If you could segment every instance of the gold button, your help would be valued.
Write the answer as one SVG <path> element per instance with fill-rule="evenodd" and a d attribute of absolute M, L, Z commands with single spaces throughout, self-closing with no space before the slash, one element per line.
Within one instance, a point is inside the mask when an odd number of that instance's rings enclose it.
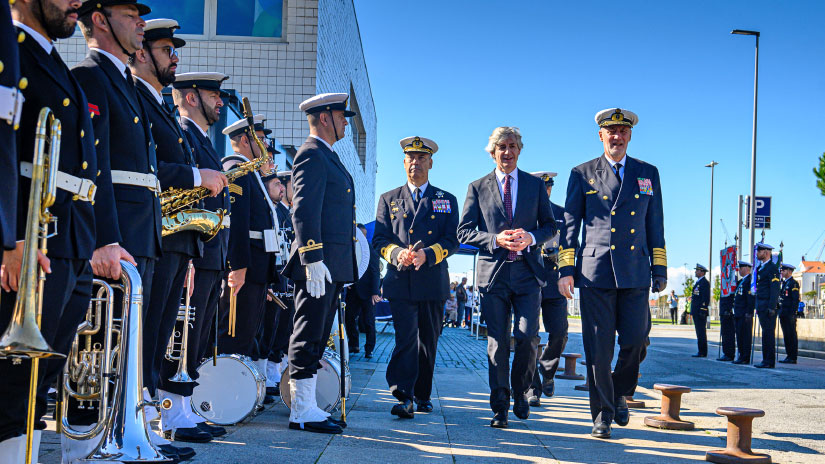
<path fill-rule="evenodd" d="M 353 241 L 357 241 L 357 239 L 354 235 L 353 237 Z"/>
<path fill-rule="evenodd" d="M 77 195 L 73 195 L 72 198 L 73 201 L 77 201 L 79 198 L 79 196 Z"/>
<path fill-rule="evenodd" d="M 99 139 L 95 139 L 95 145 L 96 147 L 99 143 Z"/>
<path fill-rule="evenodd" d="M 631 211 L 631 216 L 635 215 L 635 211 Z"/>
<path fill-rule="evenodd" d="M 90 113 L 90 119 L 93 119 L 95 115 L 95 113 L 91 112 Z"/>
<path fill-rule="evenodd" d="M 134 122 L 136 125 L 139 121 L 139 119 L 136 115 L 134 118 Z"/>
<path fill-rule="evenodd" d="M 153 123 L 150 122 L 150 129 L 154 128 L 153 127 Z"/>
<path fill-rule="evenodd" d="M 403 218 L 407 218 L 407 214 L 405 214 L 407 213 L 403 214 Z"/>
<path fill-rule="evenodd" d="M 630 249 L 633 250 L 635 249 L 635 246 L 631 246 Z"/>
<path fill-rule="evenodd" d="M 413 229 L 410 229 L 409 232 L 411 234 L 413 234 Z"/>
<path fill-rule="evenodd" d="M 395 216 L 394 215 L 390 215 L 391 220 L 392 219 L 395 219 Z"/>
<path fill-rule="evenodd" d="M 611 228 L 611 232 L 615 232 L 617 230 L 615 228 Z"/>
<path fill-rule="evenodd" d="M 80 137 L 83 138 L 85 135 L 85 131 L 81 129 L 80 133 Z"/>
<path fill-rule="evenodd" d="M 635 197 L 636 198 L 638 199 L 639 198 L 639 194 L 636 194 Z"/>
<path fill-rule="evenodd" d="M 101 173 L 101 172 L 102 171 L 98 170 L 97 174 L 98 178 L 99 176 Z"/>
<path fill-rule="evenodd" d="M 353 209 L 357 209 L 357 206 L 355 205 L 353 205 Z"/>
<path fill-rule="evenodd" d="M 631 229 L 630 232 L 632 234 L 636 233 L 635 232 L 635 229 Z"/>
<path fill-rule="evenodd" d="M 615 245 L 611 245 L 611 250 L 615 250 Z"/>
<path fill-rule="evenodd" d="M 86 168 L 87 170 L 88 164 L 85 160 L 82 164 L 82 168 L 85 170 Z"/>
<path fill-rule="evenodd" d="M 67 98 L 64 98 L 64 99 L 62 103 L 64 107 L 65 107 L 69 106 L 70 102 L 71 101 Z"/>
<path fill-rule="evenodd" d="M 429 232 L 428 230 L 428 235 L 431 235 L 432 233 L 431 229 Z"/>
<path fill-rule="evenodd" d="M 23 90 L 27 88 L 28 82 L 27 78 L 23 77 L 24 78 L 21 78 L 18 85 L 19 89 Z"/>
<path fill-rule="evenodd" d="M 603 196 L 603 200 L 607 200 L 609 198 L 606 196 L 607 195 Z"/>
<path fill-rule="evenodd" d="M 151 166 L 150 167 L 151 172 L 154 172 L 154 168 L 155 167 Z"/>
<path fill-rule="evenodd" d="M 347 193 L 350 193 L 351 191 L 352 190 L 348 188 L 347 191 Z"/>
<path fill-rule="evenodd" d="M 18 39 L 17 37 L 18 43 L 22 43 L 25 39 L 25 35 L 24 32 L 21 31 L 18 35 Z"/>
<path fill-rule="evenodd" d="M 611 211 L 611 215 L 615 215 L 615 211 Z"/>
<path fill-rule="evenodd" d="M 183 141 L 182 137 L 181 139 L 180 137 L 178 140 L 178 143 L 182 143 Z"/>
<path fill-rule="evenodd" d="M 4 69 L 4 65 L 2 61 L 0 59 L 0 73 L 2 73 Z"/>
<path fill-rule="evenodd" d="M 431 219 L 435 219 L 435 215 L 431 215 Z"/>

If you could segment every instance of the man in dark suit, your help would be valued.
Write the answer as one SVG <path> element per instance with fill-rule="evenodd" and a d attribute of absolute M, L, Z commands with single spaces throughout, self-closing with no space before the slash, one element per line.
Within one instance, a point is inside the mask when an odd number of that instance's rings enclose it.
<path fill-rule="evenodd" d="M 514 400 L 513 411 L 519 419 L 528 419 L 529 407 L 525 394 L 531 383 L 536 369 L 537 339 L 541 298 L 541 287 L 545 285 L 546 274 L 541 255 L 541 246 L 552 238 L 558 230 L 543 181 L 517 168 L 518 157 L 523 146 L 520 131 L 514 127 L 497 127 L 489 138 L 487 149 L 497 166 L 494 171 L 470 184 L 458 229 L 458 237 L 461 242 L 479 248 L 477 273 L 482 315 L 487 323 L 490 401 L 494 416 L 491 427 L 507 428 L 511 393 Z M 516 340 L 511 374 L 509 363 L 510 315 L 515 317 L 513 332 Z"/>
<path fill-rule="evenodd" d="M 754 310 L 754 297 L 751 292 L 752 264 L 745 261 L 739 261 L 739 274 L 740 278 L 737 284 L 733 307 L 735 331 L 736 343 L 738 347 L 738 355 L 732 364 L 748 364 L 750 360 L 752 341 L 752 329 Z"/>
<path fill-rule="evenodd" d="M 544 349 L 537 357 L 538 366 L 527 394 L 528 402 L 531 407 L 539 407 L 542 393 L 549 398 L 553 396 L 555 390 L 554 378 L 560 362 L 560 358 L 568 338 L 567 305 L 567 299 L 560 294 L 557 283 L 559 278 L 558 263 L 559 241 L 564 229 L 564 208 L 551 201 L 551 206 L 558 230 L 551 240 L 542 246 L 541 252 L 547 277 L 546 284 L 542 289 L 541 309 L 543 326 L 548 335 L 548 339 Z M 554 183 L 554 178 L 557 174 L 553 172 L 536 172 L 532 174 L 544 181 L 548 198 L 550 197 Z"/>
<path fill-rule="evenodd" d="M 572 298 L 574 285 L 578 287 L 581 300 L 582 328 L 587 366 L 591 415 L 594 423 L 592 435 L 599 438 L 610 438 L 612 420 L 623 426 L 629 422 L 629 413 L 624 397 L 635 391 L 639 367 L 646 345 L 650 327 L 648 300 L 651 282 L 654 293 L 666 288 L 667 263 L 665 247 L 661 185 L 656 167 L 626 155 L 633 127 L 639 120 L 635 113 L 617 108 L 611 108 L 599 112 L 595 117 L 604 151 L 599 157 L 573 168 L 568 183 L 565 211 L 565 233 L 561 238 L 559 290 L 565 297 Z M 617 364 L 610 375 L 617 332 L 620 349 Z"/>
<path fill-rule="evenodd" d="M 433 164 L 432 157 L 439 148 L 434 141 L 421 137 L 408 137 L 399 141 L 405 156 L 403 162 L 407 179 L 406 184 L 382 194 L 378 202 L 373 243 L 389 265 L 383 283 L 383 294 L 389 300 L 395 329 L 395 347 L 387 369 L 386 378 L 392 394 L 400 402 L 392 408 L 391 413 L 403 418 L 413 418 L 413 401 L 420 412 L 432 412 L 431 392 L 438 338 L 441 331 L 445 300 L 450 296 L 448 264 L 446 258 L 459 248 L 456 230 L 458 223 L 457 199 L 453 195 L 429 184 L 429 172 Z M 380 286 L 376 278 L 371 290 L 374 303 Z"/>
<path fill-rule="evenodd" d="M 207 423 L 195 424 L 184 411 L 190 409 L 188 399 L 194 387 L 194 382 L 172 382 L 168 380 L 177 369 L 162 375 L 161 370 L 170 337 L 176 325 L 187 270 L 190 259 L 201 257 L 203 245 L 199 231 L 183 230 L 162 237 L 162 257 L 155 265 L 154 285 L 144 307 L 145 326 L 154 328 L 143 332 L 143 372 L 144 386 L 152 396 L 158 391 L 159 398 L 172 406 L 162 410 L 162 430 L 172 431 L 176 441 L 207 442 L 213 437 L 223 435 L 226 431 L 215 427 L 210 433 Z M 156 19 L 145 22 L 143 47 L 128 59 L 140 103 L 148 118 L 154 142 L 158 164 L 158 177 L 162 189 L 189 190 L 199 186 L 208 188 L 214 198 L 228 185 L 225 177 L 219 170 L 197 169 L 192 149 L 174 115 L 174 109 L 165 102 L 161 94 L 162 89 L 174 81 L 178 61 L 177 50 L 186 44 L 184 40 L 174 36 L 179 23 L 170 19 Z"/>
<path fill-rule="evenodd" d="M 782 280 L 780 289 L 779 306 L 779 319 L 782 330 L 784 343 L 786 351 L 786 358 L 778 361 L 781 363 L 796 364 L 798 355 L 798 341 L 796 323 L 797 313 L 800 301 L 799 288 L 799 284 L 792 276 L 795 267 L 789 264 L 783 263 L 781 266 L 781 271 Z"/>
<path fill-rule="evenodd" d="M 23 101 L 22 94 L 18 88 L 20 77 L 18 50 L 16 45 L 11 45 L 0 48 L 0 60 L 3 64 L 3 69 L 0 69 L 0 240 L 4 250 L 15 249 L 17 186 L 19 169 L 15 141 L 15 132 L 19 127 Z M 7 44 L 17 44 L 17 32 L 12 24 L 9 5 L 3 3 L 0 7 L 0 42 Z M 2 254 L 0 254 L 0 263 L 2 263 Z"/>
<path fill-rule="evenodd" d="M 368 269 L 360 279 L 346 291 L 346 330 L 350 353 L 359 353 L 359 325 L 363 325 L 366 329 L 365 333 L 366 337 L 364 348 L 366 358 L 372 358 L 372 352 L 375 346 L 376 339 L 374 305 L 381 300 L 380 291 L 380 279 L 379 258 L 373 247 L 369 244 L 370 254 Z M 366 238 L 368 232 L 363 224 L 357 225 Z"/>
<path fill-rule="evenodd" d="M 49 210 L 57 219 L 57 227 L 49 225 L 49 232 L 60 232 L 48 238 L 48 259 L 41 255 L 40 264 L 46 271 L 40 321 L 40 333 L 53 350 L 64 355 L 68 353 L 77 327 L 85 315 L 91 295 L 92 271 L 89 262 L 95 247 L 95 213 L 93 207 L 97 167 L 94 138 L 85 95 L 54 47 L 54 40 L 68 38 L 74 33 L 76 21 L 67 14 L 80 5 L 79 1 L 66 2 L 19 0 L 12 6 L 13 32 L 4 29 L 12 26 L 6 4 L 0 8 L 4 39 L 9 34 L 14 40 L 4 43 L 2 60 L 11 59 L 0 74 L 0 82 L 11 85 L 6 90 L 0 89 L 0 95 L 14 99 L 6 103 L 8 121 L 0 121 L 0 127 L 14 138 L 0 148 L 3 165 L 9 164 L 2 174 L 11 181 L 3 186 L 2 213 L 16 216 L 4 216 L 2 234 L 4 245 L 2 287 L 4 291 L 0 300 L 0 334 L 6 333 L 22 282 L 20 281 L 32 183 L 33 159 L 38 116 L 42 108 L 47 107 L 62 124 L 55 201 Z M 32 363 L 27 360 L 15 364 L 12 359 L 1 359 L 0 367 L 0 462 L 23 462 L 25 453 L 27 399 Z M 37 461 L 41 430 L 41 418 L 46 413 L 48 388 L 62 370 L 66 358 L 40 360 L 34 419 L 36 429 L 33 434 L 33 463 Z M 61 332 L 61 327 L 73 327 Z"/>
<path fill-rule="evenodd" d="M 780 273 L 772 258 L 773 246 L 760 242 L 756 244 L 758 261 L 755 273 L 756 285 L 755 298 L 755 308 L 762 331 L 762 362 L 753 366 L 759 368 L 774 368 L 776 359 L 775 333 L 777 314 L 777 308 L 780 292 Z"/>
<path fill-rule="evenodd" d="M 295 236 L 288 261 L 282 275 L 295 282 L 295 309 L 294 326 L 289 347 L 290 390 L 292 402 L 288 428 L 323 433 L 342 433 L 341 423 L 330 419 L 329 414 L 318 408 L 315 397 L 317 369 L 328 339 L 343 285 L 357 280 L 357 268 L 354 251 L 355 233 L 355 188 L 352 178 L 332 148 L 333 144 L 344 137 L 347 118 L 356 115 L 347 109 L 348 94 L 333 93 L 318 95 L 302 102 L 298 107 L 307 114 L 310 134 L 295 156 L 292 174 L 294 189 L 292 218 Z"/>
<path fill-rule="evenodd" d="M 695 272 L 696 282 L 694 283 L 691 302 L 691 315 L 693 319 L 696 334 L 698 351 L 691 357 L 707 357 L 707 339 L 706 326 L 709 313 L 710 297 L 710 283 L 705 277 L 708 268 L 698 263 L 695 268 Z"/>

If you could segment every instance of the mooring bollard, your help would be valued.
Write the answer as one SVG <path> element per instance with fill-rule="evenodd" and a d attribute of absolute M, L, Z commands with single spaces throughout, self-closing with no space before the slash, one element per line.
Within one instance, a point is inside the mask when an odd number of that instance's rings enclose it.
<path fill-rule="evenodd" d="M 733 407 L 721 407 L 716 410 L 717 414 L 727 417 L 727 441 L 725 449 L 708 451 L 705 457 L 706 461 L 724 464 L 768 464 L 772 463 L 770 455 L 755 453 L 751 450 L 752 434 L 752 422 L 755 417 L 762 417 L 766 414 L 763 410 Z"/>
<path fill-rule="evenodd" d="M 561 356 L 565 358 L 564 372 L 556 375 L 557 378 L 572 380 L 583 380 L 585 377 L 581 375 L 576 372 L 576 363 L 578 359 L 582 357 L 582 355 L 577 353 L 563 353 Z"/>
<path fill-rule="evenodd" d="M 662 392 L 661 407 L 660 415 L 656 416 L 648 416 L 644 418 L 645 425 L 656 428 L 675 430 L 694 430 L 694 422 L 685 421 L 681 420 L 679 415 L 682 395 L 692 390 L 688 387 L 664 384 L 655 384 L 653 388 Z"/>

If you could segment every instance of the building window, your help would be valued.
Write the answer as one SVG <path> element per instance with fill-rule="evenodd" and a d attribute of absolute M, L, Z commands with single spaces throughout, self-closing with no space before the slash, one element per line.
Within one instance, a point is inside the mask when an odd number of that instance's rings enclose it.
<path fill-rule="evenodd" d="M 211 39 L 248 41 L 252 38 L 256 41 L 283 41 L 285 4 L 282 0 L 143 0 L 153 11 L 144 19 L 168 18 L 177 20 L 181 26 L 179 34 L 185 36 L 197 36 L 196 39 Z"/>
<path fill-rule="evenodd" d="M 352 137 L 353 143 L 359 158 L 362 169 L 365 169 L 366 163 L 367 148 L 366 144 L 367 136 L 354 90 L 351 84 L 350 89 L 350 94 L 349 105 L 351 110 L 358 113 L 350 119 L 350 126 L 352 129 Z"/>
<path fill-rule="evenodd" d="M 154 0 L 146 0 L 144 3 L 148 5 L 152 11 L 145 19 L 167 18 L 177 20 L 181 27 L 179 33 L 183 34 L 198 35 L 204 35 L 205 13 L 205 4 L 204 0 L 178 0 L 174 1 Z"/>

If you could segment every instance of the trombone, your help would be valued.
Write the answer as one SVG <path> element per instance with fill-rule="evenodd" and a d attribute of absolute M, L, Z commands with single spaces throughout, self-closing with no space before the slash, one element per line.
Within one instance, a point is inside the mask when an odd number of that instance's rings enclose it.
<path fill-rule="evenodd" d="M 189 328 L 195 317 L 195 308 L 191 307 L 190 300 L 191 298 L 190 293 L 194 283 L 192 279 L 193 264 L 190 262 L 188 266 L 186 277 L 187 280 L 184 288 L 185 294 L 185 304 L 181 306 L 178 313 L 177 320 L 182 322 L 182 327 L 180 331 L 174 330 L 168 343 L 165 358 L 172 362 L 178 361 L 178 369 L 174 376 L 168 381 L 184 383 L 193 381 L 187 370 L 188 360 L 188 340 Z M 180 342 L 175 340 L 180 337 Z"/>
<path fill-rule="evenodd" d="M 43 301 L 44 284 L 46 279 L 44 270 L 37 263 L 37 252 L 47 253 L 47 239 L 53 236 L 48 233 L 49 224 L 57 222 L 57 218 L 48 211 L 56 200 L 56 182 L 60 153 L 61 123 L 48 107 L 43 107 L 39 114 L 36 127 L 32 165 L 32 175 L 22 260 L 20 284 L 11 321 L 7 329 L 0 339 L 0 356 L 14 359 L 13 363 L 20 363 L 22 359 L 31 359 L 31 374 L 29 387 L 26 429 L 26 464 L 30 463 L 32 458 L 35 401 L 38 376 L 39 358 L 56 357 L 66 357 L 51 348 L 39 330 Z"/>

